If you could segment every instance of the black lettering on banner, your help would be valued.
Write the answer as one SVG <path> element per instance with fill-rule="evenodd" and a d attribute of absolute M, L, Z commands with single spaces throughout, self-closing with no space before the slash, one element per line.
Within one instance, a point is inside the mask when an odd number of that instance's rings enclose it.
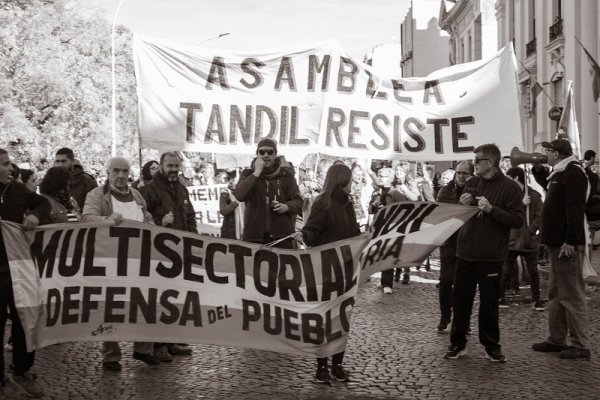
<path fill-rule="evenodd" d="M 289 117 L 288 113 L 289 109 L 287 106 L 281 106 L 280 118 L 279 137 L 279 143 L 280 145 L 284 145 L 288 143 L 287 132 L 287 128 Z"/>
<path fill-rule="evenodd" d="M 154 246 L 157 251 L 169 259 L 172 264 L 170 268 L 164 265 L 163 262 L 159 262 L 156 268 L 156 272 L 163 277 L 168 278 L 174 278 L 180 275 L 182 271 L 182 261 L 177 251 L 172 249 L 166 245 L 167 240 L 177 245 L 180 241 L 180 237 L 167 232 L 161 232 L 156 235 L 154 239 Z"/>
<path fill-rule="evenodd" d="M 254 82 L 250 82 L 243 78 L 239 81 L 243 86 L 249 89 L 253 89 L 258 87 L 262 85 L 263 81 L 262 74 L 256 69 L 266 66 L 264 63 L 254 58 L 247 58 L 242 61 L 241 66 L 241 70 L 250 75 L 254 78 Z M 253 68 L 253 66 L 257 68 Z"/>
<path fill-rule="evenodd" d="M 327 301 L 331 299 L 331 293 L 335 292 L 338 298 L 344 293 L 344 279 L 342 267 L 337 252 L 335 248 L 321 250 L 322 283 L 322 292 L 321 301 Z"/>
<path fill-rule="evenodd" d="M 352 248 L 348 245 L 341 245 L 340 249 L 344 266 L 345 284 L 344 292 L 347 292 L 356 285 L 357 279 L 354 273 L 354 265 L 355 265 L 352 253 Z"/>
<path fill-rule="evenodd" d="M 61 294 L 59 290 L 55 288 L 49 288 L 47 292 L 46 313 L 46 327 L 50 327 L 56 325 L 57 322 L 60 315 L 62 301 L 61 300 Z"/>
<path fill-rule="evenodd" d="M 288 309 L 284 309 L 284 315 L 285 337 L 291 340 L 300 341 L 301 339 L 300 335 L 295 334 L 294 331 L 298 331 L 299 327 L 297 323 L 292 322 L 292 319 L 298 320 L 298 313 L 294 311 Z"/>
<path fill-rule="evenodd" d="M 114 314 L 114 311 L 120 310 L 124 309 L 125 305 L 125 301 L 118 301 L 113 298 L 117 295 L 126 295 L 126 287 L 112 287 L 108 286 L 106 289 L 106 297 L 105 308 L 104 323 L 123 323 L 125 320 L 125 315 Z"/>
<path fill-rule="evenodd" d="M 203 241 L 195 238 L 184 236 L 183 239 L 183 274 L 184 279 L 189 281 L 196 282 L 204 283 L 204 277 L 200 275 L 193 273 L 193 266 L 195 265 L 202 266 L 203 261 L 201 257 L 194 255 L 195 248 L 202 249 L 203 247 Z"/>
<path fill-rule="evenodd" d="M 288 85 L 290 91 L 295 92 L 296 90 L 295 78 L 294 76 L 292 59 L 288 56 L 284 56 L 281 60 L 280 67 L 276 77 L 274 90 L 281 91 L 281 86 L 283 81 L 286 81 Z"/>
<path fill-rule="evenodd" d="M 185 298 L 181 314 L 181 318 L 179 324 L 181 326 L 186 326 L 188 321 L 193 321 L 194 327 L 202 327 L 201 306 L 198 292 L 188 291 Z"/>
<path fill-rule="evenodd" d="M 306 343 L 314 344 L 319 345 L 323 343 L 324 337 L 323 318 L 320 314 L 312 313 L 301 313 L 302 329 L 302 340 Z"/>
<path fill-rule="evenodd" d="M 413 203 L 404 203 L 400 204 L 395 204 L 388 208 L 384 209 L 376 215 L 371 228 L 372 238 L 376 238 L 380 236 L 388 233 L 392 230 L 410 215 L 415 206 Z M 403 212 L 402 216 L 399 215 Z"/>
<path fill-rule="evenodd" d="M 328 91 L 328 83 L 330 68 L 330 63 L 331 55 L 324 55 L 321 63 L 320 64 L 317 55 L 310 54 L 309 57 L 309 65 L 308 86 L 307 88 L 309 92 L 315 91 L 316 74 L 321 73 L 323 74 L 321 85 L 321 91 Z"/>
<path fill-rule="evenodd" d="M 186 122 L 186 143 L 194 143 L 195 121 L 195 115 L 196 111 L 202 112 L 202 107 L 201 103 L 194 103 L 180 102 L 180 108 L 184 108 L 187 109 Z"/>
<path fill-rule="evenodd" d="M 142 232 L 142 239 L 140 259 L 140 266 L 139 277 L 148 277 L 150 274 L 151 250 L 152 245 L 151 232 L 150 230 L 144 229 Z"/>
<path fill-rule="evenodd" d="M 86 229 L 78 229 L 77 236 L 73 248 L 73 252 L 71 260 L 71 265 L 67 265 L 67 259 L 69 255 L 69 248 L 71 245 L 71 237 L 74 231 L 73 229 L 69 229 L 65 233 L 63 240 L 59 259 L 58 270 L 59 274 L 64 277 L 71 277 L 77 274 L 80 268 L 81 264 L 83 250 L 84 238 L 86 233 Z"/>
<path fill-rule="evenodd" d="M 259 250 L 255 253 L 254 260 L 254 264 L 253 277 L 256 290 L 263 295 L 269 297 L 274 297 L 277 289 L 277 284 L 276 284 L 278 268 L 278 259 L 277 254 L 267 250 Z M 267 286 L 264 286 L 261 277 L 261 268 L 263 263 L 267 263 L 267 278 L 266 282 Z"/>
<path fill-rule="evenodd" d="M 226 141 L 221 109 L 219 104 L 213 104 L 212 107 L 205 133 L 204 142 L 205 144 L 209 144 L 213 142 L 213 138 L 216 134 L 218 138 L 218 144 L 223 145 L 227 144 Z"/>
<path fill-rule="evenodd" d="M 434 126 L 434 136 L 435 152 L 438 154 L 443 154 L 443 144 L 442 127 L 450 125 L 448 119 L 444 118 L 432 118 L 427 120 L 427 124 L 430 124 Z"/>
<path fill-rule="evenodd" d="M 102 287 L 93 287 L 83 286 L 82 305 L 82 310 L 81 323 L 89 323 L 90 314 L 91 310 L 98 310 L 98 301 L 90 300 L 92 295 L 102 295 Z"/>
<path fill-rule="evenodd" d="M 351 110 L 349 120 L 349 125 L 348 148 L 366 149 L 367 148 L 366 144 L 360 143 L 355 143 L 355 136 L 360 136 L 360 128 L 356 126 L 356 119 L 361 118 L 365 119 L 369 118 L 369 113 L 364 111 L 359 111 Z"/>
<path fill-rule="evenodd" d="M 252 300 L 242 299 L 242 328 L 244 331 L 248 331 L 251 329 L 249 327 L 251 322 L 256 322 L 260 320 L 261 316 L 261 308 L 259 303 Z"/>
<path fill-rule="evenodd" d="M 239 129 L 242 139 L 245 144 L 251 144 L 252 122 L 253 110 L 251 105 L 247 105 L 245 108 L 245 120 L 243 120 L 240 108 L 236 105 L 230 105 L 230 138 L 229 140 L 230 144 L 237 144 L 237 130 Z"/>
<path fill-rule="evenodd" d="M 400 116 L 396 115 L 394 116 L 393 129 L 393 138 L 394 152 L 402 153 L 401 138 L 401 123 Z"/>
<path fill-rule="evenodd" d="M 308 254 L 301 254 L 300 257 L 301 263 L 302 265 L 305 284 L 307 295 L 306 301 L 312 302 L 313 301 L 318 301 L 318 295 L 315 278 L 314 269 L 312 262 L 311 256 Z"/>
<path fill-rule="evenodd" d="M 245 288 L 245 263 L 244 258 L 252 255 L 251 249 L 247 247 L 235 244 L 230 244 L 228 249 L 230 253 L 234 255 L 234 262 L 236 273 L 236 286 L 241 288 Z"/>
<path fill-rule="evenodd" d="M 373 264 L 375 261 L 375 257 L 379 251 L 380 248 L 382 244 L 381 240 L 379 240 L 369 246 L 361 256 L 362 259 L 363 257 L 363 267 L 369 264 Z"/>
<path fill-rule="evenodd" d="M 165 310 L 161 314 L 159 321 L 165 324 L 173 324 L 179 320 L 179 310 L 176 305 L 172 304 L 169 300 L 171 298 L 177 299 L 179 293 L 177 290 L 169 289 L 161 293 L 160 300 L 160 304 Z M 165 313 L 166 310 L 169 313 Z"/>
<path fill-rule="evenodd" d="M 290 300 L 290 291 L 292 294 L 296 302 L 303 302 L 305 301 L 300 290 L 302 283 L 302 272 L 300 262 L 297 257 L 291 254 L 279 254 L 279 261 L 280 264 L 278 278 L 279 298 L 283 300 Z M 289 270 L 291 273 L 291 278 L 287 277 Z"/>
<path fill-rule="evenodd" d="M 468 124 L 474 124 L 475 122 L 473 116 L 466 116 L 464 117 L 452 118 L 452 135 L 453 151 L 456 153 L 462 153 L 466 152 L 470 153 L 474 151 L 474 146 L 465 146 L 463 147 L 459 146 L 459 141 L 468 139 L 467 134 L 461 131 L 461 125 Z"/>
<path fill-rule="evenodd" d="M 264 311 L 263 320 L 264 323 L 263 328 L 266 333 L 273 335 L 279 335 L 282 331 L 282 322 L 283 324 L 282 315 L 282 311 L 281 307 L 275 306 L 268 303 L 263 303 L 263 307 Z M 271 307 L 275 308 L 274 309 L 274 315 L 271 315 Z M 271 328 L 271 321 L 272 319 L 275 325 Z"/>
<path fill-rule="evenodd" d="M 355 89 L 356 75 L 358 71 L 358 67 L 351 59 L 344 57 L 340 57 L 340 62 L 338 74 L 337 89 L 338 92 L 352 93 Z M 348 66 L 351 70 L 346 70 Z"/>
<path fill-rule="evenodd" d="M 291 109 L 290 132 L 289 144 L 300 145 L 307 145 L 310 143 L 309 139 L 303 138 L 298 138 L 298 106 L 292 106 Z"/>
<path fill-rule="evenodd" d="M 365 71 L 368 76 L 368 80 L 366 88 L 366 96 L 370 98 L 380 99 L 385 100 L 388 96 L 386 92 L 380 92 L 374 89 L 375 84 L 372 73 L 370 71 L 366 70 Z"/>
<path fill-rule="evenodd" d="M 419 119 L 412 117 L 408 117 L 404 122 L 403 126 L 406 133 L 416 142 L 415 146 L 410 145 L 407 140 L 403 143 L 406 149 L 412 152 L 419 152 L 425 150 L 425 141 L 421 135 L 413 129 L 415 128 L 419 131 L 424 131 L 426 127 Z"/>
<path fill-rule="evenodd" d="M 325 314 L 325 335 L 328 342 L 330 342 L 341 337 L 343 332 L 339 331 L 334 332 L 332 331 L 333 327 L 331 315 L 331 310 L 327 310 Z"/>
<path fill-rule="evenodd" d="M 331 141 L 332 133 L 335 137 L 336 142 L 339 147 L 344 148 L 344 144 L 342 140 L 341 128 L 345 123 L 346 119 L 344 111 L 342 109 L 333 107 L 329 107 L 327 122 L 326 137 L 326 141 L 325 146 L 332 147 Z"/>
<path fill-rule="evenodd" d="M 386 239 L 385 243 L 382 247 L 382 252 L 387 249 L 386 253 L 379 257 L 378 261 L 384 260 L 391 256 L 395 259 L 398 259 L 402 250 L 403 242 L 406 236 L 399 236 L 394 239 L 394 241 L 391 246 L 387 246 L 390 239 Z"/>
<path fill-rule="evenodd" d="M 433 95 L 438 105 L 445 105 L 439 86 L 439 80 L 433 80 L 431 81 L 426 81 L 424 87 L 424 92 L 423 103 L 427 105 L 429 104 L 429 96 Z"/>
<path fill-rule="evenodd" d="M 340 308 L 339 315 L 340 321 L 343 331 L 348 332 L 350 328 L 349 323 L 350 323 L 348 315 L 352 310 L 354 306 L 355 302 L 354 296 L 346 299 L 341 303 Z M 350 311 L 347 310 L 350 308 Z"/>
<path fill-rule="evenodd" d="M 222 89 L 230 89 L 227 80 L 227 76 L 225 63 L 222 57 L 215 56 L 213 59 L 207 80 L 206 89 L 211 90 L 213 85 L 218 83 Z"/>
<path fill-rule="evenodd" d="M 43 245 L 45 231 L 36 231 L 33 242 L 30 247 L 31 254 L 37 268 L 39 277 L 42 278 L 46 271 L 46 278 L 51 278 L 53 274 L 54 264 L 56 258 L 57 250 L 62 231 L 55 231 L 52 235 L 46 246 Z"/>
<path fill-rule="evenodd" d="M 408 104 L 412 104 L 412 99 L 409 97 L 402 96 L 398 93 L 405 90 L 405 88 L 403 84 L 397 80 L 392 79 L 393 90 L 394 92 L 394 97 L 396 101 Z"/>
<path fill-rule="evenodd" d="M 214 257 L 216 252 L 220 252 L 227 255 L 227 245 L 217 242 L 208 244 L 205 253 L 205 268 L 206 274 L 208 278 L 211 282 L 222 284 L 227 284 L 229 281 L 228 276 L 219 276 L 215 274 L 214 265 Z"/>
<path fill-rule="evenodd" d="M 95 235 L 98 228 L 90 228 L 87 233 L 86 240 L 86 249 L 85 253 L 84 262 L 83 276 L 106 276 L 106 267 L 102 266 L 93 266 L 94 261 L 95 245 L 96 244 Z"/>
<path fill-rule="evenodd" d="M 130 298 L 129 321 L 131 323 L 138 323 L 138 308 L 147 324 L 156 324 L 156 319 L 158 288 L 149 288 L 147 297 L 144 296 L 140 288 L 136 287 L 132 287 L 130 290 Z"/>
<path fill-rule="evenodd" d="M 277 118 L 276 114 L 274 110 L 266 106 L 262 105 L 256 105 L 255 131 L 255 141 L 256 145 L 262 138 L 273 138 L 276 131 L 277 123 Z M 270 125 L 269 132 L 265 135 L 263 135 L 263 113 L 267 116 Z"/>
<path fill-rule="evenodd" d="M 383 140 L 383 144 L 377 144 L 373 138 L 370 142 L 371 146 L 378 150 L 384 150 L 388 148 L 390 144 L 390 140 L 383 129 L 379 126 L 378 121 L 382 121 L 386 127 L 389 126 L 390 122 L 388 118 L 385 114 L 376 114 L 372 120 L 372 125 L 373 129 L 378 136 Z"/>
<path fill-rule="evenodd" d="M 127 276 L 128 274 L 127 268 L 128 267 L 129 238 L 139 238 L 141 229 L 135 228 L 121 227 L 115 226 L 111 226 L 109 229 L 109 236 L 118 238 L 117 267 L 117 276 Z"/>

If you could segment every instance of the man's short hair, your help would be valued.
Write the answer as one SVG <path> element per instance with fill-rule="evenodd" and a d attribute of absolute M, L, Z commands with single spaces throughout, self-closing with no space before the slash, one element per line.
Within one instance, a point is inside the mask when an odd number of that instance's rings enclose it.
<path fill-rule="evenodd" d="M 500 160 L 501 158 L 501 154 L 500 150 L 497 145 L 493 143 L 490 143 L 479 146 L 475 148 L 474 153 L 483 153 L 487 157 L 491 158 L 495 167 L 499 167 Z"/>
<path fill-rule="evenodd" d="M 584 160 L 588 161 L 592 158 L 596 156 L 596 152 L 592 150 L 587 150 L 584 154 Z"/>
<path fill-rule="evenodd" d="M 179 159 L 181 163 L 181 159 L 179 155 L 175 152 L 166 152 L 162 154 L 160 158 L 160 164 L 162 165 L 165 158 L 168 157 L 175 157 Z"/>
<path fill-rule="evenodd" d="M 508 170 L 507 169 L 506 175 L 512 178 L 517 177 L 517 178 L 521 184 L 525 185 L 525 176 L 524 171 L 522 168 L 518 167 L 513 167 Z"/>
<path fill-rule="evenodd" d="M 55 155 L 57 156 L 60 155 L 66 155 L 69 160 L 73 160 L 74 158 L 74 154 L 72 150 L 68 148 L 64 147 L 58 150 Z"/>
<path fill-rule="evenodd" d="M 456 167 L 455 168 L 456 170 L 461 163 L 466 163 L 468 167 L 470 174 L 473 175 L 474 173 L 474 165 L 472 161 L 470 160 L 461 160 L 456 163 Z"/>

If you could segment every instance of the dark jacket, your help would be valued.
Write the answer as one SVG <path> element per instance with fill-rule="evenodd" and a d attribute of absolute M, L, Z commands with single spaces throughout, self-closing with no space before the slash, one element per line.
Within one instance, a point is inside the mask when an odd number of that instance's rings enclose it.
<path fill-rule="evenodd" d="M 88 192 L 97 187 L 98 185 L 95 179 L 90 175 L 86 173 L 80 168 L 74 168 L 71 173 L 71 179 L 69 193 L 75 200 L 79 206 L 80 209 L 83 209 L 85 204 L 85 200 Z"/>
<path fill-rule="evenodd" d="M 459 199 L 463 192 L 464 187 L 459 187 L 456 183 L 456 179 L 454 179 L 447 184 L 441 187 L 438 193 L 436 201 L 440 203 L 455 204 L 460 204 Z M 458 235 L 458 231 L 457 230 L 442 246 L 453 246 L 455 249 Z"/>
<path fill-rule="evenodd" d="M 373 192 L 371 198 L 369 202 L 368 210 L 369 214 L 376 214 L 380 209 L 389 204 L 393 203 L 407 200 L 405 196 L 400 192 L 393 188 L 384 188 L 380 187 Z M 382 204 L 377 207 L 374 203 L 378 201 Z"/>
<path fill-rule="evenodd" d="M 554 173 L 548 181 L 546 172 L 540 169 L 533 169 L 534 177 L 546 191 L 546 196 L 542 211 L 540 238 L 541 243 L 551 246 L 560 246 L 565 243 L 572 245 L 585 245 L 584 217 L 588 179 L 578 162 L 574 161 L 569 163 L 564 171 Z"/>
<path fill-rule="evenodd" d="M 492 177 L 487 179 L 477 176 L 472 177 L 467 182 L 463 191 L 485 197 L 493 207 L 489 213 L 481 213 L 469 219 L 458 232 L 456 257 L 466 261 L 474 262 L 478 261 L 491 262 L 503 261 L 507 258 L 509 233 L 511 228 L 519 228 L 523 223 L 524 210 L 521 191 L 516 182 L 506 176 L 500 170 Z"/>
<path fill-rule="evenodd" d="M 310 246 L 316 246 L 356 236 L 360 234 L 360 230 L 357 221 L 353 203 L 350 200 L 349 195 L 340 189 L 336 189 L 332 194 L 331 203 L 326 209 L 322 196 L 317 197 L 312 207 L 311 213 L 307 222 L 302 229 L 303 239 L 306 244 Z"/>
<path fill-rule="evenodd" d="M 278 172 L 272 172 L 276 175 L 268 179 L 264 173 L 258 178 L 253 174 L 254 170 L 250 168 L 243 171 L 234 193 L 235 198 L 245 203 L 243 240 L 258 243 L 263 243 L 267 240 L 275 240 L 292 234 L 295 230 L 295 217 L 302 214 L 303 201 L 299 193 L 299 189 L 292 172 L 289 168 L 279 167 Z M 289 209 L 286 213 L 277 213 L 272 210 L 272 202 L 276 197 L 278 203 L 285 203 Z M 276 162 L 276 167 L 280 166 Z"/>
<path fill-rule="evenodd" d="M 539 247 L 539 239 L 537 232 L 540 228 L 543 202 L 540 194 L 532 188 L 528 186 L 528 193 L 530 198 L 529 211 L 529 227 L 524 223 L 519 229 L 511 229 L 509 240 L 509 250 L 524 252 L 537 252 Z"/>
<path fill-rule="evenodd" d="M 162 220 L 165 215 L 172 211 L 174 218 L 174 222 L 166 227 L 180 230 L 197 233 L 196 219 L 195 212 L 189 197 L 189 193 L 185 186 L 178 180 L 172 183 L 165 177 L 162 173 L 158 172 L 150 183 L 143 186 L 140 191 L 146 203 L 147 211 L 151 214 L 156 225 L 162 226 Z"/>
<path fill-rule="evenodd" d="M 234 203 L 232 198 L 233 196 L 229 189 L 223 189 L 220 194 L 219 203 L 220 208 L 220 212 L 224 217 L 222 222 L 221 231 L 221 237 L 223 238 L 236 239 L 236 229 L 235 212 L 239 204 L 240 203 Z"/>
<path fill-rule="evenodd" d="M 8 186 L 0 182 L 0 219 L 17 223 L 22 224 L 26 212 L 35 216 L 41 221 L 47 219 L 50 213 L 50 204 L 45 197 L 29 191 L 27 187 L 23 184 L 18 182 L 11 182 Z M 8 260 L 4 244 L 4 240 L 0 231 L 0 273 L 5 273 L 9 272 L 8 265 Z"/>

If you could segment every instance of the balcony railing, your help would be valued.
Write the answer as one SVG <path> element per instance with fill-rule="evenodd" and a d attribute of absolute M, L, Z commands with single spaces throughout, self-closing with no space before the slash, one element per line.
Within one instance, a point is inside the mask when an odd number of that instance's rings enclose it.
<path fill-rule="evenodd" d="M 534 38 L 534 39 L 527 43 L 526 46 L 526 57 L 528 57 L 535 53 L 536 53 L 536 38 Z"/>
<path fill-rule="evenodd" d="M 563 29 L 562 24 L 563 20 L 562 19 L 558 19 L 554 24 L 550 26 L 549 31 L 549 41 L 551 42 L 557 38 L 563 35 Z"/>

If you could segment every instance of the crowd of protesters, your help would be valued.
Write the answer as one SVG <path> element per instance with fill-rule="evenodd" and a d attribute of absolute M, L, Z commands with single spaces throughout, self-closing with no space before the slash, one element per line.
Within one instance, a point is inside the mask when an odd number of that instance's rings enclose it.
<path fill-rule="evenodd" d="M 137 179 L 133 181 L 131 162 L 119 156 L 106 162 L 106 178 L 101 185 L 89 175 L 70 149 L 61 147 L 56 153 L 54 164 L 38 183 L 39 172 L 18 168 L 5 150 L 0 149 L 0 218 L 19 223 L 29 230 L 41 224 L 86 222 L 110 219 L 118 223 L 127 219 L 196 233 L 195 211 L 190 200 L 187 186 L 227 183 L 220 196 L 220 210 L 223 216 L 222 238 L 238 238 L 233 211 L 244 202 L 244 229 L 241 236 L 244 241 L 291 249 L 299 245 L 316 246 L 355 236 L 366 230 L 370 218 L 388 204 L 401 201 L 424 201 L 475 206 L 480 211 L 440 247 L 439 307 L 441 312 L 437 331 L 451 330 L 449 349 L 444 358 L 457 359 L 465 355 L 475 292 L 480 289 L 479 340 L 491 362 L 506 362 L 500 343 L 499 309 L 508 306 L 508 292 L 519 289 L 517 264 L 521 258 L 531 286 L 533 310 L 544 311 L 537 263 L 546 251 L 550 266 L 548 301 L 549 337 L 544 341 L 533 345 L 533 351 L 558 352 L 561 358 L 590 359 L 587 308 L 581 271 L 589 238 L 584 213 L 589 186 L 598 184 L 598 176 L 590 169 L 596 155 L 587 151 L 584 164 L 576 159 L 568 141 L 561 139 L 543 143 L 552 170 L 540 164 L 533 166 L 533 181 L 522 167 L 509 167 L 495 144 L 485 144 L 474 150 L 474 161 L 454 162 L 454 168 L 433 174 L 426 164 L 380 161 L 369 168 L 351 160 L 320 159 L 314 168 L 296 168 L 281 155 L 275 140 L 263 139 L 257 145 L 256 156 L 249 168 L 241 172 L 216 171 L 212 163 L 203 163 L 195 167 L 178 153 L 168 152 L 144 164 Z M 0 242 L 0 337 L 4 337 L 5 319 L 12 317 L 11 339 L 12 359 L 7 380 L 33 398 L 43 394 L 30 370 L 34 363 L 34 352 L 27 352 L 24 333 L 16 310 L 3 238 Z M 150 365 L 173 361 L 173 356 L 193 354 L 188 344 L 135 342 L 133 358 Z M 349 375 L 342 366 L 344 352 L 333 355 L 330 375 L 327 358 L 317 359 L 316 382 L 327 383 L 331 378 L 347 382 Z M 103 342 L 103 369 L 113 372 L 120 371 L 121 350 L 117 342 Z M 410 281 L 410 267 L 401 271 L 390 269 L 381 273 L 380 287 L 383 294 L 391 294 L 394 280 Z M 0 382 L 5 383 L 4 356 L 0 351 Z"/>

